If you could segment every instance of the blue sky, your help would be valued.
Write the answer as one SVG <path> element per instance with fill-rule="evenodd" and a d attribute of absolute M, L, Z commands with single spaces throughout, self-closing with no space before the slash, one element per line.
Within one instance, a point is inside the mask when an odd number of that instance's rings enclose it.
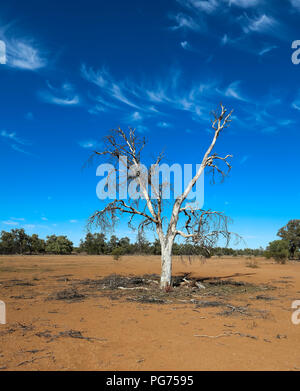
<path fill-rule="evenodd" d="M 221 101 L 234 111 L 233 122 L 219 140 L 216 149 L 219 154 L 233 154 L 233 168 L 226 182 L 210 185 L 206 176 L 205 207 L 223 211 L 234 220 L 232 230 L 242 235 L 249 247 L 266 246 L 269 241 L 275 239 L 277 230 L 293 218 L 299 218 L 300 185 L 298 178 L 299 161 L 300 67 L 291 63 L 292 42 L 300 38 L 300 0 L 265 1 L 261 0 L 166 0 L 162 1 L 122 0 L 30 1 L 12 0 L 0 6 L 0 39 L 6 43 L 7 63 L 0 66 L 0 138 L 1 184 L 0 229 L 9 230 L 16 227 L 24 227 L 28 233 L 38 232 L 42 237 L 54 233 L 67 235 L 77 244 L 85 234 L 86 218 L 102 204 L 96 197 L 96 165 L 82 169 L 92 150 L 101 148 L 101 139 L 113 127 L 134 127 L 149 140 L 147 156 L 153 156 L 164 148 L 168 163 L 199 163 L 211 138 L 209 113 Z M 136 238 L 122 222 L 116 234 Z"/>

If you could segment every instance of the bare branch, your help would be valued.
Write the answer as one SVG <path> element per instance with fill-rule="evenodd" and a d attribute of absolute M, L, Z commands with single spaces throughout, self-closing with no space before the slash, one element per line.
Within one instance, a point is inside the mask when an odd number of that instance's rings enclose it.
<path fill-rule="evenodd" d="M 123 200 L 115 200 L 108 204 L 103 210 L 97 211 L 89 218 L 88 225 L 90 226 L 95 225 L 100 227 L 103 232 L 107 231 L 109 229 L 113 228 L 119 215 L 126 213 L 131 216 L 128 224 L 131 228 L 135 228 L 133 224 L 133 219 L 136 215 L 144 218 L 142 222 L 138 226 L 140 230 L 151 224 L 157 224 L 157 221 L 155 220 L 149 215 L 143 211 L 137 209 L 131 205 L 126 204 Z"/>
<path fill-rule="evenodd" d="M 227 155 L 224 157 L 217 156 L 217 154 L 212 154 L 214 155 L 209 156 L 206 161 L 206 167 L 211 167 L 212 179 L 214 184 L 215 172 L 216 174 L 216 172 L 221 175 L 223 181 L 224 179 L 229 173 L 232 167 L 230 163 L 229 163 L 227 159 L 234 157 L 231 155 Z M 225 171 L 219 167 L 217 163 L 214 161 L 218 160 L 225 164 L 225 166 L 227 169 L 227 171 Z"/>
<path fill-rule="evenodd" d="M 135 129 L 130 128 L 128 136 L 121 128 L 111 130 L 109 135 L 104 138 L 105 149 L 101 152 L 95 151 L 94 154 L 101 156 L 107 156 L 114 161 L 112 162 L 116 165 L 121 155 L 127 159 L 127 171 L 129 171 L 131 167 L 135 167 L 135 172 L 128 178 L 138 180 L 142 192 L 148 208 L 153 220 L 159 220 L 160 217 L 154 208 L 147 189 L 144 183 L 149 182 L 149 178 L 144 178 L 141 174 L 139 167 L 141 163 L 141 153 L 145 147 L 146 141 L 144 137 L 142 138 L 136 135 Z M 162 158 L 162 153 L 157 159 L 155 165 L 158 165 Z"/>
<path fill-rule="evenodd" d="M 175 235 L 176 226 L 178 221 L 179 213 L 180 208 L 195 184 L 202 174 L 203 174 L 205 167 L 212 163 L 213 166 L 213 162 L 217 157 L 216 155 L 210 156 L 219 135 L 222 130 L 228 126 L 231 121 L 231 117 L 233 110 L 228 113 L 228 112 L 222 104 L 220 104 L 220 111 L 213 112 L 214 120 L 212 120 L 212 127 L 215 131 L 213 139 L 203 158 L 199 169 L 195 176 L 192 179 L 180 197 L 178 197 L 174 204 L 169 226 L 168 229 L 168 234 Z M 217 170 L 217 166 L 214 165 L 213 169 Z M 225 158 L 223 159 L 227 162 Z M 220 170 L 221 174 L 223 172 Z M 215 158 L 211 157 L 215 156 Z"/>

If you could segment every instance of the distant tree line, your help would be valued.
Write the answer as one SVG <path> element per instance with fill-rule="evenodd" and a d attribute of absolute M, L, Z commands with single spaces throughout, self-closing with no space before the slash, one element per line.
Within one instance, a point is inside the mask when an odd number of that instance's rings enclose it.
<path fill-rule="evenodd" d="M 55 235 L 47 236 L 46 240 L 39 238 L 37 234 L 30 235 L 26 234 L 24 229 L 12 229 L 10 232 L 2 231 L 0 237 L 0 254 L 41 254 L 45 253 L 52 254 L 71 254 L 73 250 L 73 243 L 65 236 L 57 236 Z"/>
<path fill-rule="evenodd" d="M 135 242 L 131 243 L 128 237 L 119 238 L 113 234 L 108 240 L 105 235 L 101 233 L 87 233 L 84 240 L 80 241 L 79 247 L 74 247 L 73 243 L 65 236 L 60 236 L 52 235 L 46 237 L 46 240 L 39 238 L 37 234 L 27 235 L 24 229 L 12 229 L 10 232 L 2 231 L 0 237 L 0 254 L 58 254 L 85 253 L 89 255 L 112 255 L 117 259 L 123 255 L 137 254 L 146 255 L 161 255 L 161 246 L 158 239 L 151 243 L 147 240 L 143 234 L 139 233 Z M 300 259 L 300 220 L 290 220 L 288 224 L 280 229 L 277 234 L 281 239 L 270 242 L 266 250 L 262 248 L 256 249 L 244 248 L 246 249 L 234 249 L 225 247 L 216 247 L 209 253 L 203 247 L 187 243 L 174 243 L 173 248 L 173 255 L 204 256 L 204 257 L 217 256 L 264 256 L 268 258 L 274 258 L 277 262 L 285 263 L 287 259 Z"/>
<path fill-rule="evenodd" d="M 0 237 L 0 254 L 58 254 L 85 253 L 89 255 L 113 255 L 116 259 L 123 255 L 137 254 L 146 255 L 161 255 L 161 246 L 159 240 L 155 240 L 152 244 L 142 234 L 138 234 L 137 239 L 135 243 L 131 243 L 128 237 L 119 238 L 114 235 L 107 239 L 105 235 L 101 233 L 87 233 L 84 240 L 80 241 L 79 247 L 74 247 L 73 243 L 65 236 L 57 236 L 55 235 L 47 236 L 46 240 L 42 239 L 36 234 L 30 235 L 26 234 L 25 229 L 12 229 L 10 232 L 2 231 Z M 240 256 L 244 255 L 251 256 L 261 256 L 265 253 L 263 249 L 253 250 L 255 249 L 248 249 L 236 250 L 229 248 L 216 247 L 209 255 L 201 246 L 183 243 L 174 243 L 173 251 L 173 255 L 193 255 L 209 257 L 210 256 Z"/>
<path fill-rule="evenodd" d="M 84 252 L 90 255 L 113 254 L 111 255 L 119 256 L 129 254 L 161 255 L 161 246 L 158 239 L 152 243 L 145 239 L 144 235 L 138 234 L 136 243 L 130 243 L 130 239 L 126 237 L 119 239 L 113 235 L 107 242 L 105 235 L 101 233 L 88 233 L 85 238 L 85 240 L 81 240 L 80 245 L 77 251 L 80 252 Z M 210 256 L 222 256 L 226 255 L 231 256 L 240 256 L 244 255 L 251 256 L 264 256 L 264 249 L 246 249 L 236 250 L 229 248 L 224 248 L 220 247 L 214 248 L 210 254 L 200 246 L 184 243 L 174 243 L 173 248 L 173 255 L 193 255 L 209 257 Z"/>

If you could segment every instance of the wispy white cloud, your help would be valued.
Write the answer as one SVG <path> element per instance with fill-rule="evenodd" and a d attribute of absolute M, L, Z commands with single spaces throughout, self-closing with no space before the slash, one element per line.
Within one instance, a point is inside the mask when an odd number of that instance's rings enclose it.
<path fill-rule="evenodd" d="M 197 48 L 191 45 L 190 42 L 186 41 L 182 41 L 181 40 L 180 45 L 182 48 L 183 49 L 190 52 L 197 53 L 204 57 L 205 56 L 207 56 L 208 55 Z"/>
<path fill-rule="evenodd" d="M 243 42 L 243 36 L 240 35 L 234 38 L 227 33 L 225 33 L 220 40 L 221 47 L 222 46 L 231 46 L 237 48 L 235 49 L 244 50 L 250 52 L 252 51 L 253 52 L 249 46 L 245 47 L 245 46 Z"/>
<path fill-rule="evenodd" d="M 96 72 L 93 68 L 87 68 L 86 64 L 82 64 L 81 69 L 81 73 L 84 78 L 90 82 L 93 83 L 99 87 L 104 88 L 108 85 L 108 80 L 112 78 L 111 77 L 104 67 Z"/>
<path fill-rule="evenodd" d="M 188 8 L 196 10 L 200 12 L 204 12 L 208 14 L 213 13 L 218 8 L 220 4 L 220 0 L 176 0 L 180 3 L 185 7 Z"/>
<path fill-rule="evenodd" d="M 268 53 L 273 50 L 278 48 L 278 46 L 274 45 L 270 45 L 268 46 L 267 46 L 261 50 L 260 49 L 259 55 L 262 56 Z"/>
<path fill-rule="evenodd" d="M 137 109 L 141 109 L 140 106 L 133 102 L 128 96 L 130 94 L 135 94 L 125 82 L 116 82 L 109 72 L 104 68 L 96 71 L 92 68 L 88 68 L 84 63 L 81 67 L 81 73 L 84 78 L 91 83 L 95 84 L 96 86 L 100 87 L 102 93 L 109 96 L 120 104 L 132 107 Z M 104 106 L 109 108 L 114 103 L 108 102 L 110 101 L 106 102 L 102 96 L 98 96 L 97 101 Z"/>
<path fill-rule="evenodd" d="M 19 222 L 18 221 L 14 221 L 8 220 L 6 221 L 2 221 L 2 224 L 6 225 L 15 226 L 19 225 Z"/>
<path fill-rule="evenodd" d="M 181 47 L 186 50 L 190 50 L 190 48 L 191 48 L 189 43 L 187 41 L 183 41 L 181 42 L 180 43 Z"/>
<path fill-rule="evenodd" d="M 172 30 L 184 29 L 188 29 L 201 34 L 208 35 L 221 43 L 222 46 L 227 45 L 231 45 L 236 49 L 257 55 L 258 52 L 261 56 L 276 48 L 272 45 L 258 49 L 257 47 L 260 43 L 250 38 L 252 34 L 268 35 L 282 40 L 286 40 L 288 35 L 288 29 L 286 25 L 277 20 L 268 7 L 266 0 L 176 0 L 183 7 L 183 11 L 172 17 L 177 23 L 173 26 Z M 181 42 L 181 46 L 187 50 L 191 50 L 187 40 Z M 237 30 L 236 26 L 240 29 L 242 29 L 242 33 Z M 233 15 L 232 7 L 236 8 Z M 231 36 L 228 35 L 228 31 L 231 31 Z M 295 2 L 300 0 L 290 0 Z"/>
<path fill-rule="evenodd" d="M 229 39 L 227 34 L 224 34 L 224 35 L 221 40 L 221 44 L 224 46 L 228 43 Z"/>
<path fill-rule="evenodd" d="M 26 141 L 22 139 L 17 136 L 16 132 L 9 132 L 5 130 L 3 130 L 0 132 L 0 136 L 16 143 L 24 145 L 28 145 L 30 144 Z"/>
<path fill-rule="evenodd" d="M 48 65 L 48 61 L 47 57 L 48 53 L 43 49 L 42 49 L 40 44 L 31 37 L 24 36 L 24 33 L 16 33 L 16 26 L 12 23 L 5 26 L 0 26 L 0 39 L 5 43 L 6 49 L 6 66 L 17 69 L 27 71 L 36 71 L 47 66 Z M 12 25 L 14 28 L 12 31 Z"/>
<path fill-rule="evenodd" d="M 0 40 L 0 63 L 1 65 L 5 65 L 7 61 L 6 54 L 6 46 L 4 42 L 5 41 Z"/>
<path fill-rule="evenodd" d="M 11 148 L 14 150 L 21 153 L 32 156 L 33 155 L 29 152 L 25 150 L 18 145 L 17 144 L 13 144 L 12 143 Z"/>
<path fill-rule="evenodd" d="M 262 14 L 261 16 L 255 17 L 252 18 L 247 15 L 244 15 L 240 20 L 242 28 L 245 33 L 249 33 L 253 32 L 258 33 L 267 33 L 273 35 L 273 34 L 277 35 L 279 32 L 279 22 L 272 17 L 265 14 Z"/>
<path fill-rule="evenodd" d="M 170 128 L 172 125 L 169 123 L 162 121 L 163 122 L 158 122 L 157 125 L 158 127 L 163 128 Z"/>
<path fill-rule="evenodd" d="M 186 14 L 181 13 L 173 15 L 170 15 L 170 19 L 172 19 L 175 23 L 174 25 L 169 28 L 174 31 L 176 30 L 183 29 L 191 30 L 197 32 L 201 31 L 206 30 L 206 26 L 203 21 L 195 18 Z"/>
<path fill-rule="evenodd" d="M 7 53 L 7 65 L 13 68 L 18 68 L 16 69 L 35 71 L 42 68 L 46 67 L 47 63 L 46 59 L 41 52 L 39 48 L 34 42 L 17 40 L 14 39 L 6 41 Z"/>
<path fill-rule="evenodd" d="M 241 160 L 240 163 L 241 164 L 247 163 L 246 162 L 249 158 L 249 156 L 248 155 L 244 155 Z"/>
<path fill-rule="evenodd" d="M 139 112 L 137 111 L 128 116 L 127 120 L 130 122 L 139 122 L 143 120 L 144 118 L 144 116 Z"/>
<path fill-rule="evenodd" d="M 188 9 L 195 11 L 204 12 L 209 14 L 214 12 L 221 8 L 223 9 L 227 7 L 235 6 L 243 9 L 252 8 L 261 4 L 262 4 L 262 0 L 177 0 L 182 6 Z M 298 0 L 290 0 L 293 1 L 300 1 Z"/>
<path fill-rule="evenodd" d="M 160 103 L 165 102 L 169 100 L 163 88 L 162 87 L 158 87 L 158 88 L 146 90 L 147 97 L 148 97 L 151 102 L 156 103 Z"/>
<path fill-rule="evenodd" d="M 290 0 L 291 5 L 298 11 L 300 11 L 300 0 Z"/>
<path fill-rule="evenodd" d="M 139 82 L 135 82 L 129 78 L 117 82 L 109 72 L 103 68 L 99 72 L 92 69 L 82 65 L 82 74 L 85 79 L 99 88 L 101 95 L 101 101 L 98 96 L 92 99 L 102 106 L 106 105 L 106 110 L 112 109 L 117 110 L 124 111 L 124 105 L 128 107 L 133 107 L 136 109 L 127 119 L 131 121 L 140 121 L 146 117 L 156 115 L 160 115 L 168 109 L 182 110 L 192 112 L 197 115 L 201 115 L 203 107 L 199 104 L 201 100 L 206 107 L 205 97 L 214 91 L 209 89 L 214 83 L 201 83 L 193 85 L 190 89 L 186 89 L 181 85 L 182 81 L 181 74 L 178 70 L 173 70 L 164 78 Z"/>
<path fill-rule="evenodd" d="M 300 111 L 300 101 L 295 101 L 292 103 L 292 107 L 295 109 Z"/>
<path fill-rule="evenodd" d="M 139 132 L 141 133 L 145 133 L 149 131 L 148 127 L 144 125 L 140 124 L 138 124 L 135 129 Z"/>
<path fill-rule="evenodd" d="M 106 109 L 102 106 L 97 104 L 92 107 L 88 108 L 88 112 L 93 115 L 97 115 L 106 111 Z"/>
<path fill-rule="evenodd" d="M 24 150 L 23 146 L 27 146 L 31 144 L 27 141 L 18 137 L 16 133 L 14 132 L 9 132 L 5 130 L 2 130 L 0 133 L 0 137 L 7 140 L 7 142 L 9 142 L 12 149 L 18 152 L 23 153 L 29 155 L 33 155 L 25 150 Z"/>
<path fill-rule="evenodd" d="M 119 108 L 118 104 L 115 104 L 111 102 L 106 99 L 99 95 L 94 98 L 94 99 L 97 103 L 97 105 L 96 106 L 98 111 L 106 111 L 110 109 L 119 109 Z"/>
<path fill-rule="evenodd" d="M 173 112 L 179 111 L 184 112 L 193 120 L 197 122 L 210 120 L 210 112 L 216 108 L 216 103 L 221 101 L 225 103 L 231 100 L 235 100 L 235 110 L 240 110 L 239 117 L 244 119 L 236 122 L 241 126 L 247 127 L 250 121 L 255 130 L 267 133 L 274 133 L 282 126 L 287 126 L 290 122 L 281 121 L 270 114 L 276 105 L 282 103 L 282 98 L 271 94 L 263 97 L 256 98 L 249 94 L 240 80 L 236 80 L 225 84 L 219 79 L 204 80 L 198 79 L 187 83 L 182 73 L 177 69 L 172 69 L 165 77 L 137 80 L 128 76 L 126 79 L 117 81 L 107 70 L 103 72 L 94 71 L 85 73 L 84 77 L 95 86 L 96 92 L 90 99 L 96 104 L 103 106 L 98 99 L 99 94 L 104 102 L 109 102 L 111 108 L 107 105 L 105 110 L 120 111 L 120 117 L 141 132 L 148 132 L 147 120 L 156 116 L 156 127 L 167 128 L 169 125 L 165 118 L 172 118 Z M 122 92 L 131 103 L 123 106 L 115 96 L 111 87 L 111 83 L 119 85 Z M 98 142 L 92 139 L 79 141 L 79 145 L 83 148 L 95 149 Z M 129 110 L 133 105 L 140 109 Z M 92 69 L 84 67 L 85 72 Z M 297 107 L 297 98 L 294 103 Z"/>
<path fill-rule="evenodd" d="M 48 93 L 41 93 L 41 98 L 47 103 L 49 103 L 64 106 L 70 106 L 77 105 L 79 104 L 79 100 L 78 96 L 75 96 L 71 98 L 59 98 L 52 95 Z"/>
<path fill-rule="evenodd" d="M 300 91 L 299 91 L 292 103 L 292 108 L 293 108 L 300 111 Z"/>
<path fill-rule="evenodd" d="M 291 125 L 295 123 L 295 121 L 290 119 L 281 119 L 283 120 L 279 120 L 278 123 L 281 126 L 287 126 Z"/>
<path fill-rule="evenodd" d="M 228 2 L 229 6 L 234 5 L 241 8 L 249 8 L 254 7 L 260 4 L 258 3 L 261 3 L 261 0 L 228 0 Z"/>
<path fill-rule="evenodd" d="M 72 219 L 68 221 L 73 224 L 78 223 L 78 220 L 74 219 Z"/>
<path fill-rule="evenodd" d="M 112 96 L 119 101 L 127 105 L 135 108 L 139 108 L 139 106 L 134 103 L 127 98 L 122 89 L 119 85 L 113 84 L 111 90 Z"/>
<path fill-rule="evenodd" d="M 245 112 L 244 121 L 240 121 L 240 126 L 248 127 L 248 124 L 251 123 L 253 128 L 259 131 L 266 133 L 272 133 L 276 132 L 279 126 L 286 126 L 290 120 L 283 119 L 279 119 L 278 116 L 273 114 L 274 110 L 277 111 L 277 106 L 282 104 L 282 99 L 272 93 L 270 93 L 265 96 L 259 98 L 261 99 L 253 99 L 248 101 L 249 105 L 245 105 L 242 110 Z"/>
<path fill-rule="evenodd" d="M 99 147 L 101 145 L 98 141 L 94 140 L 83 140 L 85 141 L 80 141 L 78 144 L 83 148 L 87 149 L 91 149 Z"/>
<path fill-rule="evenodd" d="M 264 133 L 275 133 L 277 131 L 277 127 L 275 126 L 269 126 L 265 128 L 263 128 L 260 130 Z"/>
<path fill-rule="evenodd" d="M 225 91 L 225 96 L 239 100 L 245 102 L 249 100 L 245 98 L 240 91 L 240 86 L 241 82 L 239 81 L 235 81 L 230 84 Z"/>
<path fill-rule="evenodd" d="M 80 100 L 79 95 L 75 93 L 74 88 L 70 83 L 64 83 L 60 88 L 52 86 L 49 82 L 47 82 L 48 90 L 39 91 L 38 94 L 41 100 L 47 103 L 54 104 L 62 106 L 75 106 L 79 104 Z"/>
<path fill-rule="evenodd" d="M 34 224 L 26 224 L 22 227 L 24 227 L 24 229 L 32 229 L 36 228 L 36 225 Z"/>
<path fill-rule="evenodd" d="M 98 71 L 82 65 L 82 76 L 88 81 L 93 84 L 98 91 L 89 97 L 93 102 L 92 111 L 96 110 L 97 105 L 100 105 L 99 111 L 105 106 L 106 111 L 113 110 L 122 112 L 127 111 L 123 118 L 130 123 L 140 123 L 140 129 L 147 131 L 142 128 L 146 119 L 156 116 L 171 115 L 170 111 L 183 111 L 191 114 L 191 118 L 196 121 L 210 119 L 209 114 L 215 107 L 216 101 L 226 98 L 235 99 L 244 102 L 251 103 L 250 99 L 242 92 L 240 81 L 235 81 L 224 87 L 217 79 L 193 81 L 188 86 L 181 72 L 177 69 L 170 70 L 165 77 L 136 81 L 128 77 L 123 80 L 116 81 L 107 69 L 103 68 Z M 126 98 L 125 105 L 120 105 L 120 99 L 115 95 L 116 85 L 119 85 L 118 89 Z M 81 143 L 87 147 L 92 147 L 94 140 L 88 140 Z M 137 108 L 131 114 L 128 114 L 128 108 Z M 157 123 L 163 123 L 163 120 Z"/>

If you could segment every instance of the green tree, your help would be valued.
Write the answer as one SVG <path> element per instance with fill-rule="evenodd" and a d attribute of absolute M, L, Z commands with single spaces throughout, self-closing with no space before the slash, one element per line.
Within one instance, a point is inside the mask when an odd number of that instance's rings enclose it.
<path fill-rule="evenodd" d="M 119 242 L 118 238 L 114 235 L 112 235 L 108 243 L 108 253 L 112 253 L 113 250 L 117 247 L 119 247 Z"/>
<path fill-rule="evenodd" d="M 300 220 L 294 219 L 295 220 L 290 220 L 287 225 L 283 227 L 278 231 L 277 235 L 287 242 L 288 242 L 288 245 L 289 257 L 293 259 L 296 253 L 300 248 Z"/>
<path fill-rule="evenodd" d="M 17 252 L 17 245 L 15 239 L 15 235 L 11 232 L 3 231 L 1 232 L 0 243 L 0 248 L 1 254 L 16 254 Z"/>
<path fill-rule="evenodd" d="M 137 237 L 136 245 L 136 249 L 139 254 L 148 254 L 151 252 L 150 248 L 150 244 L 147 240 L 143 232 L 141 231 L 139 231 Z"/>
<path fill-rule="evenodd" d="M 152 253 L 155 255 L 161 255 L 161 245 L 159 239 L 155 239 L 155 240 L 152 246 Z"/>
<path fill-rule="evenodd" d="M 21 254 L 23 254 L 29 251 L 29 236 L 26 234 L 24 229 L 22 228 L 20 229 L 12 229 L 11 232 L 14 238 L 15 243 L 16 253 Z"/>
<path fill-rule="evenodd" d="M 124 248 L 120 247 L 116 247 L 112 250 L 111 254 L 113 255 L 113 259 L 115 260 L 119 260 L 121 256 L 126 254 L 126 252 Z"/>
<path fill-rule="evenodd" d="M 44 240 L 39 238 L 37 234 L 34 234 L 30 237 L 29 238 L 28 245 L 30 254 L 35 253 L 41 253 L 45 252 L 45 242 Z"/>
<path fill-rule="evenodd" d="M 119 240 L 118 247 L 122 249 L 122 251 L 124 254 L 128 254 L 132 253 L 132 247 L 130 243 L 130 239 L 128 237 L 124 237 Z"/>
<path fill-rule="evenodd" d="M 89 232 L 86 236 L 84 241 L 81 241 L 80 246 L 80 251 L 83 251 L 90 255 L 94 255 L 105 254 L 107 250 L 106 240 L 105 235 L 101 233 L 97 233 L 93 234 Z"/>
<path fill-rule="evenodd" d="M 58 254 L 71 254 L 71 253 L 73 249 L 73 244 L 66 236 L 62 236 L 50 235 L 52 236 L 47 236 L 46 247 L 45 249 L 47 253 Z"/>
<path fill-rule="evenodd" d="M 289 256 L 289 243 L 285 240 L 277 240 L 270 242 L 268 247 L 267 248 L 266 253 L 266 257 L 269 258 L 274 258 L 277 262 L 284 263 L 285 263 Z"/>

